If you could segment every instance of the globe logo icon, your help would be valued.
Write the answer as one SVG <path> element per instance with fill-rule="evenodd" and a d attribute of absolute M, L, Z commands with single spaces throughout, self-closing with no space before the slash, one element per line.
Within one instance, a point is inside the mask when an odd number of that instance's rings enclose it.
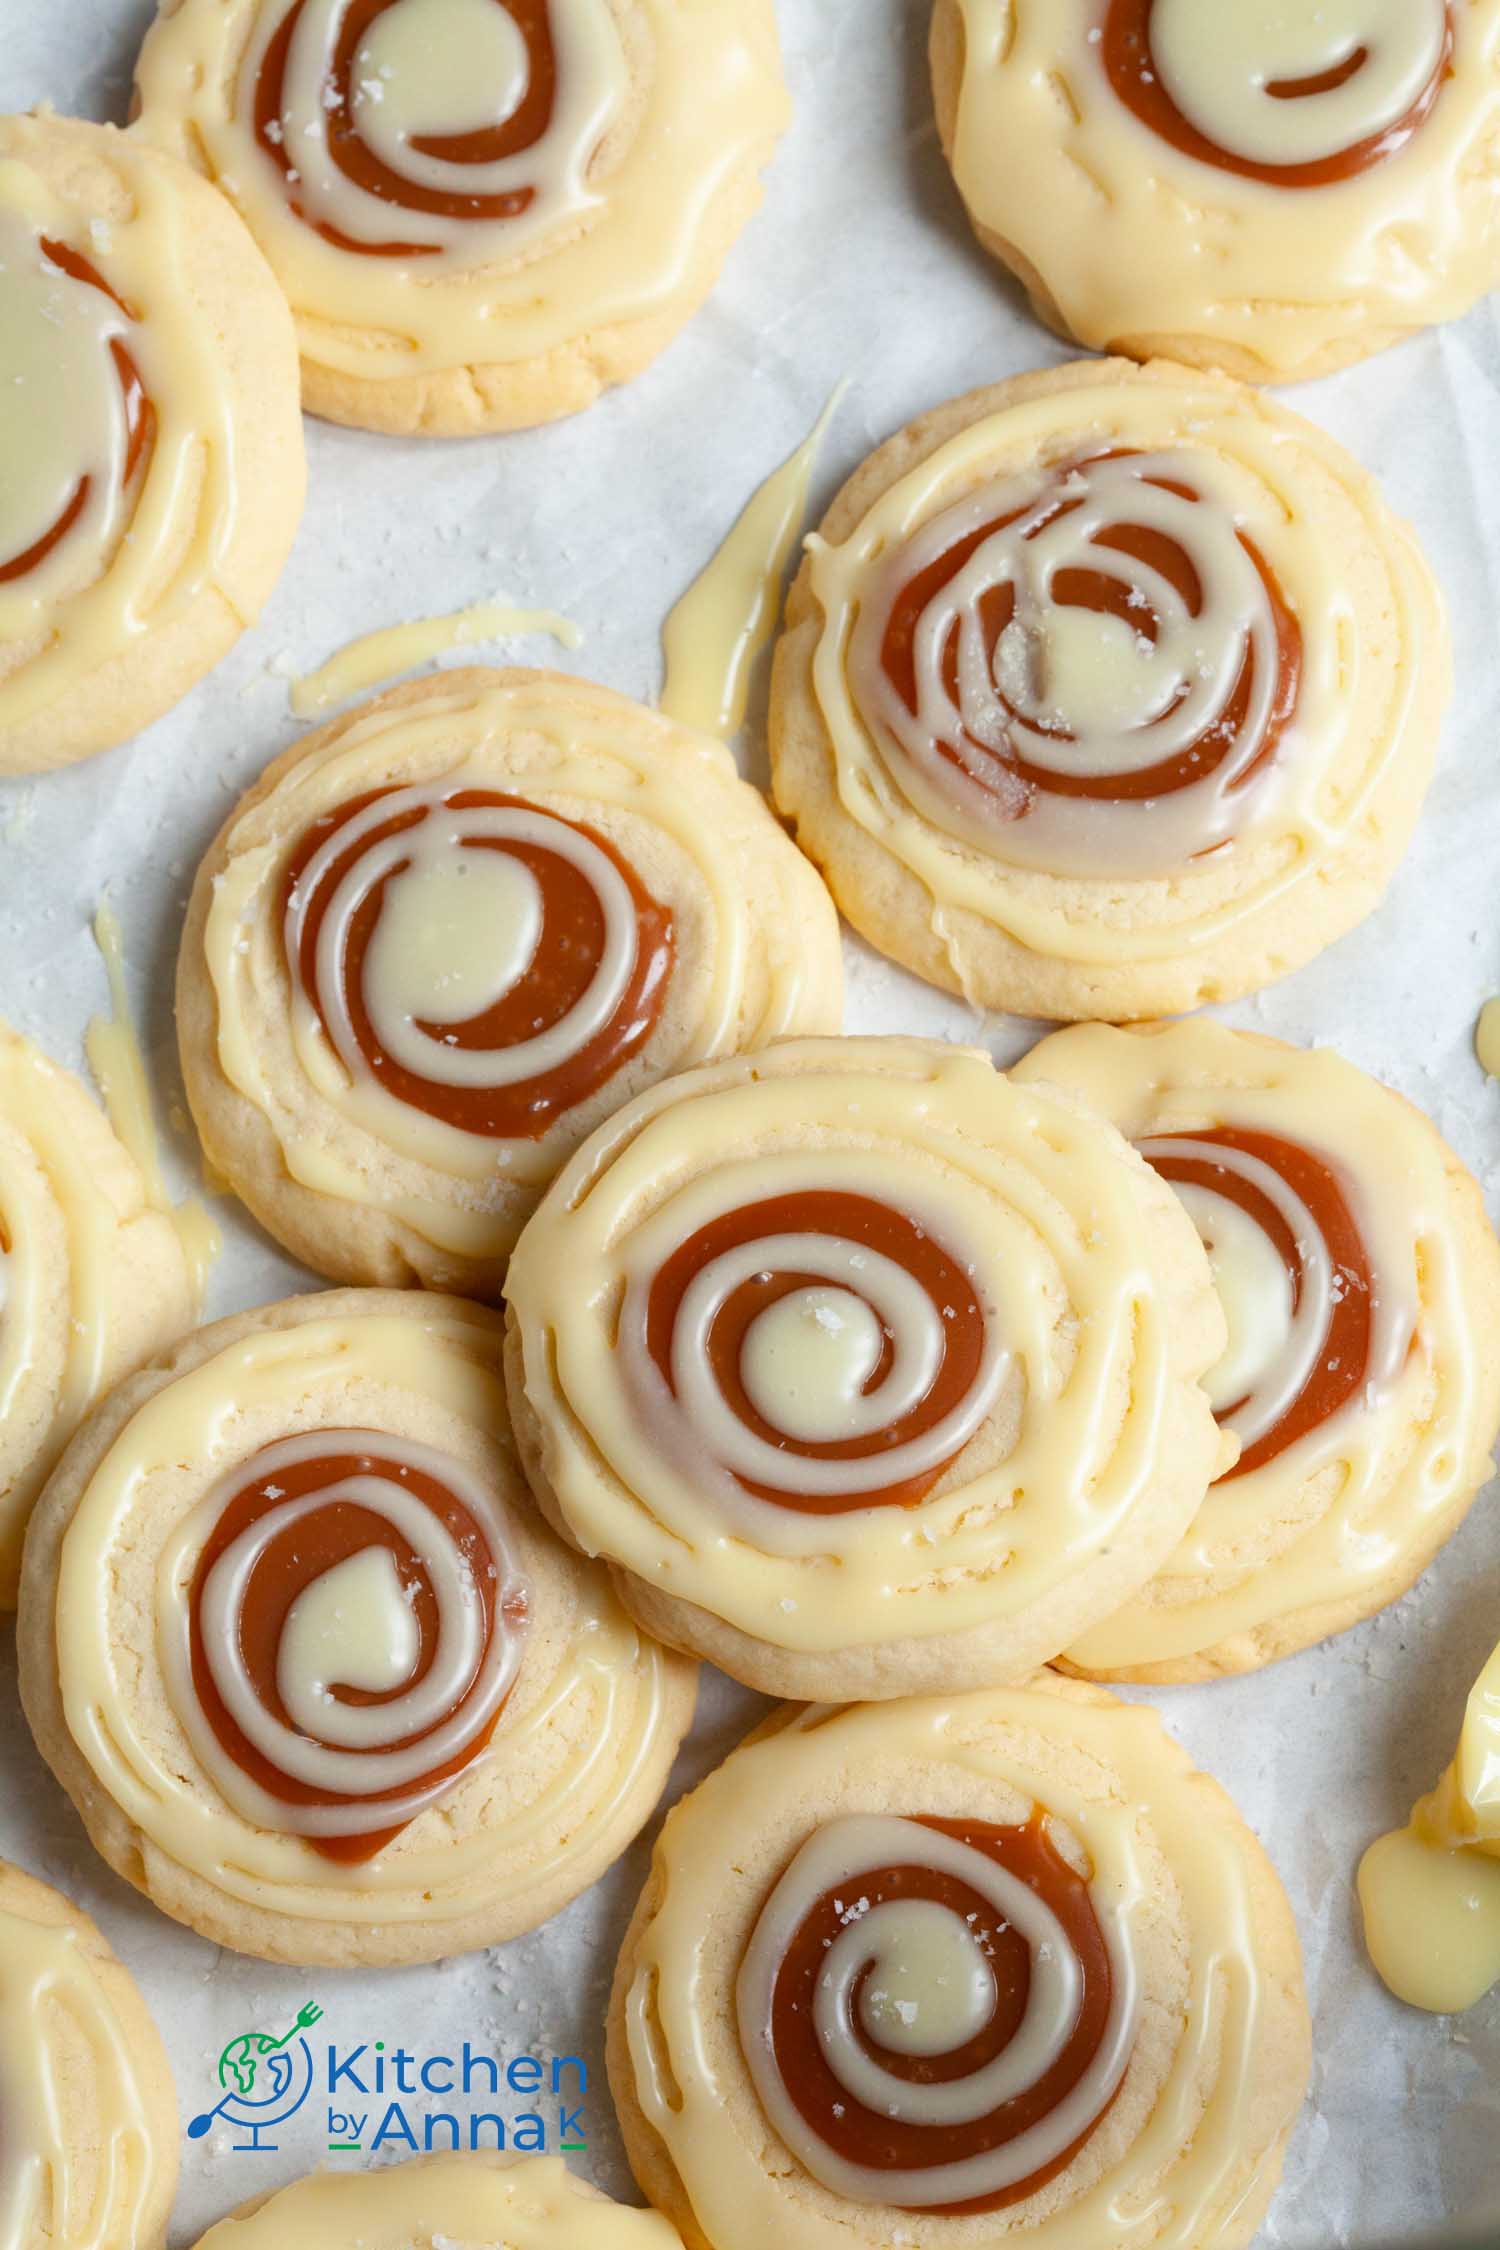
<path fill-rule="evenodd" d="M 189 2138 L 200 2139 L 219 2118 L 250 2136 L 234 2150 L 240 2153 L 274 2150 L 276 2142 L 263 2137 L 298 2112 L 311 2092 L 314 2070 L 312 2052 L 303 2033 L 320 2020 L 322 2009 L 310 2003 L 303 2007 L 290 2030 L 278 2038 L 262 2032 L 239 2033 L 226 2044 L 219 2058 L 217 2075 L 222 2094 L 215 2107 L 190 2121 Z"/>

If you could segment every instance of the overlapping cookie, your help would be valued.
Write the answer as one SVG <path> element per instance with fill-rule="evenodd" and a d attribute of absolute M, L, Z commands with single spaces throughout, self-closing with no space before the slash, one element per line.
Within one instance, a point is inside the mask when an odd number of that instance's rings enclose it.
<path fill-rule="evenodd" d="M 1108 1615 L 1166 1559 L 1224 1460 L 1199 1378 L 1223 1350 L 1224 1329 L 1202 1248 L 1175 1198 L 1111 1127 L 1058 1097 L 1010 1085 L 982 1052 L 893 1038 L 794 1042 L 669 1080 L 603 1125 L 565 1168 L 521 1238 L 508 1275 L 508 1391 L 521 1455 L 543 1508 L 576 1545 L 611 1562 L 623 1600 L 647 1628 L 767 1692 L 812 1698 L 887 1697 L 1021 1677 Z"/>
<path fill-rule="evenodd" d="M 478 2154 L 427 2157 L 371 2173 L 321 2171 L 252 2201 L 210 2229 L 196 2250 L 414 2250 L 414 2245 L 463 2244 L 467 2250 L 683 2250 L 677 2233 L 661 2215 L 621 2206 L 569 2174 L 560 2157 L 512 2157 Z"/>
<path fill-rule="evenodd" d="M 1489 1455 L 1500 1420 L 1500 1252 L 1477 1185 L 1415 1107 L 1327 1049 L 1305 1050 L 1201 1020 L 1132 1031 L 1080 1026 L 1042 1041 L 1015 1070 L 1022 1083 L 1059 1087 L 1096 1108 L 1137 1146 L 1190 1212 L 1210 1255 L 1230 1341 L 1206 1388 L 1237 1452 L 1176 1552 L 1151 1582 L 1069 1649 L 1069 1659 L 1096 1676 L 1171 1682 L 1251 1669 L 1356 1623 L 1405 1591 L 1460 1521 L 1494 1466 Z"/>
<path fill-rule="evenodd" d="M 169 1217 L 149 1206 L 140 1169 L 77 1079 L 51 1062 L 34 1045 L 0 1024 L 0 1608 L 14 1609 L 26 1523 L 44 1481 L 81 1419 L 110 1385 L 187 1330 L 195 1316 L 195 1291 L 180 1239 Z"/>
<path fill-rule="evenodd" d="M 170 2067 L 158 2033 L 132 1980 L 91 1921 L 61 1895 L 8 1863 L 0 1862 L 0 2105 L 5 2123 L 0 2145 L 0 2237 L 10 2250 L 161 2250 L 177 2178 L 179 2128 Z"/>
<path fill-rule="evenodd" d="M 1146 358 L 1161 354 L 1258 380 L 1306 379 L 1378 350 L 1426 325 L 1455 317 L 1500 281 L 1500 181 L 1491 152 L 1500 120 L 1500 12 L 1487 0 L 1327 0 L 1314 7 L 1247 0 L 1058 0 L 1046 7 L 996 8 L 987 0 L 936 0 L 930 42 L 941 139 L 981 241 L 1022 280 L 1041 319 L 1090 346 Z"/>
<path fill-rule="evenodd" d="M 836 499 L 791 593 L 772 686 L 771 747 L 776 798 L 859 932 L 907 967 L 981 1006 L 1061 1019 L 1167 1015 L 1247 992 L 1299 966 L 1370 913 L 1408 840 L 1430 776 L 1451 671 L 1440 596 L 1413 540 L 1363 470 L 1313 427 L 1237 384 L 1164 364 L 1108 362 L 1028 374 L 939 408 L 887 442 Z"/>
<path fill-rule="evenodd" d="M 837 1029 L 843 980 L 836 916 L 825 890 L 722 748 L 604 689 L 549 674 L 470 671 L 398 688 L 305 739 L 276 762 L 231 817 L 199 871 L 179 963 L 178 1007 L 185 1085 L 208 1156 L 270 1231 L 320 1273 L 355 1283 L 424 1283 L 492 1296 L 519 1228 L 564 1157 L 613 1109 L 670 1070 L 799 1032 Z"/>
<path fill-rule="evenodd" d="M 649 364 L 710 292 L 729 247 L 759 200 L 759 178 L 789 115 L 770 0 L 429 0 L 163 0 L 136 73 L 143 132 L 196 164 L 235 202 L 280 279 L 297 317 L 307 407 L 332 419 L 378 430 L 441 435 L 527 426 L 575 411 Z"/>
<path fill-rule="evenodd" d="M 264 261 L 236 216 L 190 170 L 110 128 L 45 114 L 0 119 L 0 501 L 0 775 L 58 767 L 125 740 L 170 709 L 256 619 L 284 563 L 300 518 L 305 479 L 295 346 L 287 308 Z"/>
<path fill-rule="evenodd" d="M 889 2245 L 1033 2243 L 1049 2250 L 1148 2240 L 1159 2250 L 1240 2250 L 1260 2225 L 1308 2079 L 1309 2032 L 1294 1922 L 1272 1867 L 1222 1791 L 1189 1763 L 1150 1711 L 1045 1673 L 1028 1685 L 936 1700 L 782 1714 L 670 1814 L 619 1962 L 609 2029 L 610 2080 L 633 2170 L 694 2250 L 888 2250 Z"/>
<path fill-rule="evenodd" d="M 121 1385 L 74 1442 L 45 1492 L 28 1539 L 19 1634 L 23 1702 L 39 1744 L 104 1857 L 166 1912 L 227 1947 L 281 1961 L 380 1964 L 432 1960 L 532 1929 L 592 1882 L 624 1849 L 653 1808 L 693 1711 L 695 1668 L 643 1638 L 622 1611 L 601 1568 L 582 1562 L 535 1518 L 514 1461 L 505 1413 L 498 1316 L 458 1300 L 382 1292 L 332 1292 L 237 1316 L 198 1333 L 167 1360 Z"/>

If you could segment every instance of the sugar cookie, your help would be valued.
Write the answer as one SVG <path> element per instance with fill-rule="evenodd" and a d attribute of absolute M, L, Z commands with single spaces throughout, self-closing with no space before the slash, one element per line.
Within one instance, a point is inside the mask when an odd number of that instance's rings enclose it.
<path fill-rule="evenodd" d="M 678 2234 L 661 2215 L 619 2205 L 568 2172 L 560 2157 L 484 2154 L 432 2156 L 364 2172 L 320 2171 L 247 2203 L 202 2236 L 196 2250 L 438 2250 L 438 2245 L 464 2245 L 466 2250 L 683 2250 Z"/>
<path fill-rule="evenodd" d="M 1325 373 L 1463 311 L 1500 280 L 1500 13 L 1491 0 L 1324 0 L 1318 7 L 1225 0 L 1055 0 L 1048 7 L 996 8 L 990 0 L 936 0 L 930 50 L 941 140 L 981 242 L 1020 278 L 1044 322 L 1094 348 L 1218 367 L 1250 380 L 1289 381 Z"/>
<path fill-rule="evenodd" d="M 0 2155 L 0 2240 L 11 2250 L 161 2250 L 177 2179 L 179 2126 L 170 2068 L 158 2033 L 132 1980 L 93 1923 L 58 1892 L 0 1860 L 0 2108 L 5 2120 Z"/>
<path fill-rule="evenodd" d="M 599 1568 L 583 1563 L 535 1518 L 513 1459 L 500 1374 L 499 1317 L 457 1299 L 335 1291 L 220 1321 L 117 1390 L 74 1441 L 39 1504 L 27 1544 L 19 1634 L 23 1702 L 39 1744 L 106 1860 L 165 1911 L 216 1942 L 267 1959 L 339 1965 L 412 1963 L 490 1944 L 537 1926 L 604 1872 L 651 1813 L 692 1713 L 696 1670 L 634 1630 Z"/>
<path fill-rule="evenodd" d="M 804 1698 L 889 1697 L 1021 1677 L 1121 1604 L 1175 1546 L 1225 1455 L 1198 1377 L 1222 1352 L 1224 1332 L 1205 1257 L 1180 1205 L 1112 1128 L 1059 1098 L 1010 1085 L 981 1051 L 889 1038 L 799 1042 L 688 1074 L 640 1098 L 598 1131 L 563 1171 L 523 1236 L 508 1274 L 507 1379 L 519 1448 L 542 1507 L 584 1551 L 606 1557 L 630 1611 L 661 1638 L 707 1656 L 750 1686 Z"/>
<path fill-rule="evenodd" d="M 149 1206 L 142 1172 L 80 1082 L 0 1023 L 0 1608 L 14 1609 L 27 1519 L 47 1476 L 84 1414 L 115 1381 L 184 1332 L 195 1317 L 194 1289 L 180 1238 L 168 1217 Z"/>
<path fill-rule="evenodd" d="M 1295 1925 L 1272 1867 L 1222 1791 L 1188 1761 L 1151 1711 L 1044 1673 L 1028 1684 L 950 1699 L 781 1714 L 670 1814 L 619 1963 L 609 2026 L 609 2075 L 632 2169 L 693 2250 L 875 2250 L 1034 2243 L 1051 2250 L 1241 2250 L 1268 2205 L 1309 2075 L 1309 2030 Z"/>
<path fill-rule="evenodd" d="M 1183 1544 L 1153 1581 L 1069 1648 L 1069 1659 L 1097 1676 L 1173 1683 L 1252 1669 L 1359 1622 L 1405 1591 L 1456 1527 L 1493 1468 L 1490 1452 L 1500 1420 L 1500 1252 L 1477 1185 L 1416 1108 L 1327 1049 L 1307 1050 L 1200 1020 L 1133 1031 L 1085 1026 L 1043 1040 L 1016 1069 L 1022 1083 L 1059 1088 L 1096 1108 L 1126 1135 L 1183 1200 L 1209 1251 L 1230 1333 L 1227 1353 L 1205 1383 L 1238 1458 L 1212 1490 Z"/>
<path fill-rule="evenodd" d="M 142 130 L 200 167 L 237 205 L 282 282 L 297 319 L 307 408 L 337 421 L 395 433 L 452 435 L 529 426 L 576 411 L 653 360 L 709 294 L 728 250 L 760 199 L 760 175 L 789 117 L 772 0 L 165 0 L 162 0 L 137 68 Z"/>
<path fill-rule="evenodd" d="M 518 1230 L 565 1156 L 617 1106 L 673 1069 L 799 1032 L 838 1029 L 842 974 L 837 918 L 826 891 L 722 747 L 604 689 L 544 673 L 464 671 L 397 689 L 307 738 L 277 761 L 231 816 L 200 871 L 186 923 L 177 991 L 185 1084 L 208 1156 L 273 1234 L 314 1269 L 341 1281 L 457 1288 L 493 1296 Z"/>
<path fill-rule="evenodd" d="M 771 747 L 776 798 L 856 928 L 885 953 L 978 1006 L 1056 1018 L 1130 1018 L 1180 1012 L 1253 989 L 1300 965 L 1370 912 L 1407 842 L 1428 782 L 1450 675 L 1446 622 L 1430 571 L 1366 473 L 1319 431 L 1240 385 L 1167 365 L 1083 364 L 1023 376 L 942 407 L 895 436 L 858 470 L 833 505 L 791 594 L 772 688 Z"/>
<path fill-rule="evenodd" d="M 7 403 L 0 424 L 0 774 L 33 772 L 73 762 L 130 738 L 175 705 L 257 617 L 284 563 L 300 519 L 305 479 L 295 343 L 286 304 L 246 229 L 195 174 L 116 129 L 48 115 L 0 118 L 0 381 Z"/>

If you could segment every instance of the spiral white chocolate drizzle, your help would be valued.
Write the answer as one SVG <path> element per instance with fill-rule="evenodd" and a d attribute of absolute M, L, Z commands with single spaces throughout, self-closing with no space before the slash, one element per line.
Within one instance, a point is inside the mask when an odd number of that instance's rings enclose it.
<path fill-rule="evenodd" d="M 539 1139 L 560 1114 L 595 1092 L 647 1041 L 659 1017 L 673 960 L 672 916 L 649 897 L 622 857 L 598 833 L 510 796 L 437 785 L 382 791 L 319 819 L 291 858 L 285 908 L 285 950 L 294 985 L 294 1031 L 310 1074 L 321 1081 L 319 1043 L 325 1039 L 350 1085 L 378 1083 L 385 1093 L 455 1127 L 494 1139 Z"/>
<path fill-rule="evenodd" d="M 921 526 L 876 563 L 849 646 L 853 701 L 899 782 L 936 822 L 1010 862 L 1081 875 L 1162 872 L 1213 850 L 1243 828 L 1298 705 L 1301 633 L 1209 457 L 1170 448 L 1157 452 L 1113 451 L 983 485 Z"/>
<path fill-rule="evenodd" d="M 114 2250 L 139 2242 L 146 2209 L 160 2186 L 160 2168 L 128 2038 L 74 1928 L 0 1910 L 0 2250 Z M 65 2066 L 66 2048 L 58 2036 L 61 2025 L 86 2050 L 99 2144 L 85 2195 L 85 2166 L 71 2151 L 89 2130 L 77 2114 L 78 2082 Z"/>
<path fill-rule="evenodd" d="M 336 1857 L 366 1858 L 440 1795 L 484 1747 L 521 1666 L 529 1608 L 526 1583 L 514 1564 L 503 1510 L 482 1481 L 453 1458 L 412 1440 L 369 1431 L 325 1430 L 272 1445 L 230 1472 L 181 1524 L 161 1562 L 160 1653 L 174 1707 L 200 1758 L 232 1806 L 260 1825 L 307 1838 Z"/>
<path fill-rule="evenodd" d="M 1024 1828 L 868 1814 L 836 1819 L 815 1831 L 793 1858 L 763 1907 L 737 1978 L 737 2011 L 742 2050 L 763 2106 L 780 2137 L 821 2185 L 853 2202 L 948 2213 L 997 2209 L 1037 2190 L 1072 2158 L 1108 2109 L 1129 2065 L 1137 2024 L 1137 1980 L 1122 1916 L 1096 1907 L 1085 1880 L 1051 1843 L 1040 1812 Z"/>
<path fill-rule="evenodd" d="M 18 211 L 0 211 L 0 583 L 39 601 L 79 578 L 81 554 L 92 558 L 96 570 L 129 521 L 129 498 L 154 417 L 138 371 L 136 323 L 94 264 L 67 244 L 50 238 Z"/>
<path fill-rule="evenodd" d="M 1314 8 L 1293 0 L 1222 0 L 1210 11 L 1197 0 L 1110 0 L 1100 38 L 1101 59 L 1117 98 L 1158 135 L 1202 163 L 1273 185 L 1295 188 L 1330 187 L 1390 158 L 1408 143 L 1432 111 L 1451 63 L 1454 25 L 1446 0 L 1323 0 Z"/>
<path fill-rule="evenodd" d="M 824 1169 L 793 1158 L 756 1168 L 761 1192 L 747 1197 L 738 1171 L 707 1175 L 639 1239 L 620 1315 L 618 1351 L 639 1411 L 670 1459 L 713 1489 L 731 1518 L 753 1516 L 766 1536 L 766 1504 L 811 1516 L 921 1501 L 976 1433 L 991 1410 L 1009 1364 L 998 1321 L 971 1261 L 946 1240 L 943 1220 L 831 1184 Z"/>
<path fill-rule="evenodd" d="M 244 61 L 241 98 L 262 155 L 279 173 L 293 209 L 334 246 L 360 254 L 470 267 L 510 256 L 589 210 L 588 170 L 624 99 L 627 76 L 619 32 L 605 0 L 285 0 L 267 8 Z"/>
<path fill-rule="evenodd" d="M 1142 1141 L 1141 1152 L 1170 1183 L 1189 1211 L 1209 1252 L 1230 1331 L 1228 1351 L 1204 1382 L 1219 1419 L 1241 1444 L 1231 1479 L 1257 1469 L 1349 1407 L 1384 1395 L 1405 1364 L 1413 1338 L 1413 1309 L 1404 1290 L 1386 1284 L 1371 1259 L 1357 1212 L 1357 1198 L 1340 1171 L 1310 1148 L 1271 1133 L 1226 1126 Z"/>

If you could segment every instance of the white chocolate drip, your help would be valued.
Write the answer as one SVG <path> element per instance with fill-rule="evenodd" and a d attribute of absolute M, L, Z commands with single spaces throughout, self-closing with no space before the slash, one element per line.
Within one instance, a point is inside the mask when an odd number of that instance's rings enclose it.
<path fill-rule="evenodd" d="M 1338 157 L 1399 123 L 1419 106 L 1440 65 L 1448 30 L 1444 0 L 1262 0 L 1218 0 L 1210 9 L 1200 0 L 1154 0 L 1150 21 L 1151 59 L 1166 91 L 1187 121 L 1219 149 L 1269 169 L 1315 164 Z M 1309 83 L 1337 76 L 1341 81 L 1315 90 Z"/>
<path fill-rule="evenodd" d="M 704 1180 L 643 1230 L 620 1316 L 618 1354 L 639 1411 L 667 1455 L 714 1492 L 733 1519 L 753 1518 L 763 1538 L 768 1505 L 743 1491 L 747 1484 L 794 1497 L 871 1494 L 938 1472 L 971 1441 L 990 1413 L 1011 1364 L 993 1305 L 987 1308 L 980 1366 L 964 1397 L 915 1436 L 853 1458 L 829 1458 L 808 1449 L 876 1438 L 921 1409 L 943 1365 L 952 1308 L 936 1303 L 921 1280 L 897 1260 L 853 1239 L 816 1231 L 767 1232 L 712 1258 L 693 1276 L 678 1308 L 671 1341 L 671 1387 L 666 1383 L 648 1347 L 650 1296 L 661 1261 L 710 1219 L 749 1200 L 741 1172 L 732 1168 Z M 740 1370 L 752 1404 L 771 1428 L 765 1437 L 738 1414 L 720 1384 L 709 1345 L 717 1319 L 734 1293 L 763 1274 L 808 1276 L 817 1285 L 789 1294 L 755 1317 L 746 1335 Z M 790 1156 L 774 1165 L 774 1196 L 832 1189 L 848 1181 L 847 1163 L 826 1167 Z M 924 1210 L 919 1223 L 941 1248 L 947 1224 Z M 882 1339 L 889 1339 L 889 1363 L 876 1381 Z"/>
<path fill-rule="evenodd" d="M 745 1955 L 736 1993 L 741 2045 L 762 2104 L 781 2139 L 822 2186 L 855 2202 L 928 2210 L 993 2196 L 1052 2164 L 1098 2122 L 1123 2078 L 1134 2043 L 1138 2012 L 1135 1967 L 1119 1912 L 1100 1912 L 1113 1970 L 1111 2008 L 1104 2036 L 1076 2085 L 1044 2118 L 989 2153 L 917 2169 L 889 2170 L 861 2165 L 839 2155 L 798 2111 L 777 2068 L 772 2035 L 776 1982 L 788 1950 L 809 1914 L 829 1892 L 847 1890 L 852 1904 L 816 1985 L 815 2022 L 821 2059 L 853 2102 L 902 2123 L 937 2128 L 977 2123 L 1033 2088 L 1059 2060 L 1078 2019 L 1083 1969 L 1059 1919 L 1032 1888 L 984 1852 L 914 1820 L 863 1814 L 829 1822 L 805 1842 L 767 1901 Z M 954 1911 L 935 1902 L 884 1901 L 866 1896 L 872 1871 L 899 1866 L 921 1867 L 962 1882 L 1025 1940 L 1031 1959 L 1025 2014 L 1013 2037 L 989 2063 L 959 2078 L 916 2083 L 884 2067 L 879 2049 L 904 2057 L 952 2052 L 974 2038 L 992 2014 L 996 1986 L 976 1933 Z M 875 2051 L 857 2036 L 855 2013 Z"/>
<path fill-rule="evenodd" d="M 495 1496 L 456 1460 L 415 1442 L 370 1432 L 323 1432 L 274 1445 L 232 1470 L 181 1524 L 160 1564 L 160 1655 L 176 1714 L 226 1799 L 251 1820 L 301 1836 L 338 1837 L 407 1822 L 452 1784 L 426 1778 L 469 1748 L 498 1713 L 518 1674 L 525 1636 L 516 1614 L 525 1590 L 510 1560 L 510 1534 Z M 277 1684 L 285 1719 L 264 1703 L 244 1657 L 239 1622 L 250 1580 L 274 1541 L 339 1505 L 381 1516 L 411 1550 L 437 1604 L 437 1650 L 424 1676 L 415 1677 L 421 1639 L 387 1547 L 372 1544 L 312 1583 L 287 1614 L 277 1660 Z M 225 1710 L 254 1749 L 291 1780 L 350 1802 L 303 1805 L 273 1797 L 224 1751 L 203 1713 L 191 1680 L 191 1590 L 203 1548 L 236 1493 L 328 1455 L 373 1455 L 363 1467 L 263 1513 L 217 1558 L 202 1587 L 203 1653 Z M 484 1606 L 472 1563 L 439 1515 L 398 1480 L 402 1466 L 430 1475 L 461 1501 L 480 1529 L 489 1553 L 494 1608 L 489 1647 L 484 1646 Z M 336 1688 L 383 1688 L 384 1701 L 360 1705 L 338 1699 Z M 352 1653 L 357 1677 L 328 1661 Z"/>
<path fill-rule="evenodd" d="M 1262 792 L 1245 788 L 1275 714 L 1282 670 L 1271 593 L 1243 539 L 1235 496 L 1212 458 L 1177 450 L 1089 460 L 1065 476 L 1029 474 L 983 485 L 892 548 L 875 572 L 849 646 L 850 685 L 856 705 L 884 753 L 944 827 L 982 832 L 985 851 L 1011 864 L 1084 875 L 1164 873 L 1207 852 L 1241 831 Z M 887 675 L 882 653 L 892 609 L 912 582 L 987 524 L 997 525 L 931 599 L 916 625 L 916 708 L 911 711 Z M 1180 758 L 1202 742 L 1217 761 L 1202 779 L 1151 798 L 1031 794 L 1010 761 L 1100 787 Z M 1151 532 L 1185 557 L 1200 593 L 1195 605 L 1162 570 L 1108 542 L 1121 526 Z M 1139 624 L 1060 601 L 1054 588 L 1061 573 L 1102 574 Z M 984 609 L 997 590 L 1014 589 L 1014 616 L 991 653 Z M 1254 678 L 1243 720 L 1232 726 L 1227 711 L 1248 663 Z M 956 646 L 956 694 L 948 677 Z"/>
<path fill-rule="evenodd" d="M 16 213 L 0 210 L 0 566 L 15 561 L 43 540 L 67 514 L 86 483 L 83 505 L 66 538 L 24 580 L 28 593 L 37 599 L 80 575 L 79 552 L 92 556 L 96 571 L 124 524 L 124 474 L 129 444 L 126 397 L 109 345 L 129 334 L 131 324 L 106 292 L 48 263 L 35 230 Z"/>
<path fill-rule="evenodd" d="M 330 834 L 301 873 L 288 907 L 286 941 L 289 960 L 300 961 L 307 916 L 334 868 L 354 854 L 327 901 L 316 945 L 317 995 L 297 992 L 293 1026 L 306 1063 L 322 1079 L 316 1056 L 327 1026 L 339 1064 L 352 1082 L 372 1076 L 351 1016 L 346 966 L 352 924 L 374 898 L 381 918 L 365 956 L 361 998 L 382 1051 L 402 1067 L 431 1083 L 465 1089 L 509 1087 L 546 1076 L 568 1064 L 606 1029 L 628 992 L 638 958 L 639 922 L 630 887 L 609 854 L 567 822 L 525 806 L 451 807 L 440 789 L 414 788 L 384 794 Z M 604 918 L 604 945 L 593 978 L 579 999 L 557 1022 L 510 1047 L 459 1047 L 451 1029 L 501 998 L 531 968 L 542 932 L 541 898 L 534 876 L 512 852 L 491 846 L 527 846 L 565 861 L 587 878 Z M 379 832 L 414 812 L 419 824 L 385 836 Z"/>
<path fill-rule="evenodd" d="M 112 2250 L 141 2241 L 146 2209 L 158 2190 L 158 2163 L 128 2038 L 75 1930 L 0 1911 L 0 2095 L 4 2124 L 0 2166 L 0 2250 Z M 61 2018 L 87 2051 L 99 2137 L 91 2194 L 85 2202 L 79 2164 L 71 2153 L 83 2127 L 73 2107 L 79 2092 L 65 2080 L 57 2028 Z"/>
<path fill-rule="evenodd" d="M 1462 2011 L 1477 2002 L 1500 1978 L 1500 1651 L 1497 1647 L 1469 1695 L 1456 1756 L 1434 1791 L 1417 1803 L 1407 1827 L 1380 1838 L 1365 1855 L 1357 1874 L 1367 1947 L 1380 1976 L 1401 2000 L 1435 2013 Z"/>
<path fill-rule="evenodd" d="M 536 144 L 488 162 L 463 162 L 419 143 L 506 124 L 529 90 L 529 64 L 520 31 L 497 0 L 396 0 L 373 22 L 354 60 L 354 123 L 371 150 L 402 182 L 427 193 L 458 198 L 530 197 L 524 208 L 507 217 L 481 218 L 408 209 L 357 184 L 335 161 L 330 132 L 330 77 L 351 0 L 303 0 L 287 55 L 278 130 L 292 176 L 283 185 L 307 219 L 357 244 L 410 246 L 421 266 L 474 267 L 509 258 L 587 213 L 596 199 L 588 186 L 588 168 L 625 99 L 628 72 L 609 0 L 571 0 L 550 10 L 558 83 L 550 121 Z M 239 101 L 249 115 L 266 49 L 298 0 L 266 7 L 245 59 Z"/>

